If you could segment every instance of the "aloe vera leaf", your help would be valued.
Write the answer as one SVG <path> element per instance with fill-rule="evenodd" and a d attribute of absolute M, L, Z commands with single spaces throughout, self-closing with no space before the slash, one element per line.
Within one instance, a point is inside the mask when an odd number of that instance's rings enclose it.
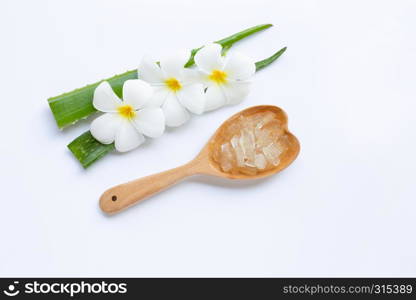
<path fill-rule="evenodd" d="M 67 146 L 74 155 L 82 165 L 85 168 L 89 167 L 92 164 L 99 159 L 115 149 L 114 143 L 106 145 L 99 143 L 91 134 L 89 130 L 78 137 L 74 140 Z"/>
<path fill-rule="evenodd" d="M 95 140 L 89 131 L 85 132 L 85 133 L 78 137 L 69 144 L 68 147 L 85 169 L 114 149 L 114 144 L 106 145 L 102 144 Z M 256 72 L 263 68 L 268 66 L 281 56 L 286 49 L 286 46 L 280 50 L 268 58 L 267 58 L 256 63 Z"/>
<path fill-rule="evenodd" d="M 61 129 L 89 116 L 96 111 L 92 104 L 93 94 L 96 87 L 103 81 L 108 81 L 116 93 L 121 97 L 122 86 L 125 81 L 129 79 L 137 79 L 137 70 L 131 70 L 113 77 L 106 79 L 100 81 L 61 95 L 54 97 L 48 99 L 49 105 L 58 126 Z M 272 26 L 272 24 L 265 24 L 252 27 L 220 40 L 216 42 L 228 49 L 235 43 L 255 33 L 266 29 Z M 185 66 L 188 67 L 194 65 L 194 56 L 201 48 L 192 49 L 190 58 Z"/>
<path fill-rule="evenodd" d="M 89 116 L 96 111 L 92 103 L 93 94 L 95 89 L 102 81 L 100 81 L 58 96 L 54 97 L 48 99 L 49 105 L 59 128 L 63 128 Z M 104 80 L 109 82 L 116 94 L 121 97 L 123 83 L 129 79 L 137 79 L 137 70 L 131 70 Z"/>
<path fill-rule="evenodd" d="M 256 62 L 256 72 L 266 67 L 272 63 L 276 60 L 286 51 L 287 47 L 284 47 L 271 56 L 263 60 Z"/>
<path fill-rule="evenodd" d="M 257 32 L 264 30 L 273 26 L 272 24 L 261 24 L 263 25 L 258 25 L 247 29 L 230 36 L 215 42 L 216 43 L 220 44 L 223 48 L 224 52 L 230 49 L 233 45 L 235 43 Z M 185 67 L 189 67 L 193 65 L 194 65 L 194 57 L 196 54 L 202 47 L 198 47 L 200 48 L 196 48 L 191 51 L 191 56 L 187 63 L 186 62 Z"/>

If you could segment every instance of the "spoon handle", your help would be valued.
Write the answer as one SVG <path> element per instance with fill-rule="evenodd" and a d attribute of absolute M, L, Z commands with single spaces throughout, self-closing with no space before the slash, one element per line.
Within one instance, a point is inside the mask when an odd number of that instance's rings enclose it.
<path fill-rule="evenodd" d="M 122 184 L 113 187 L 105 191 L 100 198 L 100 208 L 105 212 L 110 214 L 118 212 L 148 197 L 161 191 L 187 177 L 198 173 L 199 167 L 193 160 L 191 162 L 176 168 L 171 169 L 166 171 L 141 178 Z"/>

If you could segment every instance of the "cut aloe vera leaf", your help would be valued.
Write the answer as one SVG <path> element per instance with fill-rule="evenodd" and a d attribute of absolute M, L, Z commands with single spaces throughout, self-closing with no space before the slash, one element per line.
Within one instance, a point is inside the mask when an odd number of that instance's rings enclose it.
<path fill-rule="evenodd" d="M 224 50 L 226 50 L 230 49 L 233 45 L 235 43 L 257 32 L 264 30 L 273 26 L 272 24 L 261 24 L 263 25 L 258 25 L 247 29 L 232 35 L 228 37 L 215 42 L 216 43 L 220 44 Z M 194 57 L 196 54 L 202 47 L 198 47 L 200 48 L 193 49 L 191 52 L 191 56 L 187 63 L 186 62 L 185 67 L 189 67 L 193 65 L 194 65 Z"/>
<path fill-rule="evenodd" d="M 256 62 L 256 72 L 266 67 L 272 63 L 276 60 L 286 51 L 287 47 L 284 47 L 271 56 L 263 60 Z"/>
<path fill-rule="evenodd" d="M 104 79 L 100 81 L 61 95 L 54 97 L 48 99 L 49 105 L 57 124 L 60 129 L 75 123 L 80 120 L 85 118 L 92 114 L 96 111 L 92 104 L 92 101 L 95 88 L 103 81 L 108 81 L 118 96 L 121 96 L 122 87 L 124 82 L 129 79 L 137 79 L 137 70 L 131 70 L 107 79 Z M 247 29 L 220 40 L 216 42 L 228 49 L 235 43 L 255 33 L 266 29 L 272 26 L 272 24 L 265 24 L 256 26 Z M 194 56 L 201 48 L 192 49 L 190 58 L 185 66 L 188 67 L 194 65 Z"/>
<path fill-rule="evenodd" d="M 78 137 L 74 140 L 67 146 L 74 155 L 82 165 L 85 168 L 89 167 L 92 164 L 99 159 L 115 149 L 114 143 L 105 145 L 98 142 L 91 134 L 89 130 Z"/>
<path fill-rule="evenodd" d="M 54 97 L 48 99 L 49 105 L 59 128 L 63 128 L 89 116 L 96 111 L 92 103 L 93 94 L 95 89 L 102 81 L 100 81 L 61 95 Z M 137 70 L 131 70 L 104 80 L 108 81 L 117 95 L 121 97 L 123 83 L 129 79 L 137 79 Z"/>
<path fill-rule="evenodd" d="M 93 163 L 113 150 L 115 149 L 114 144 L 106 145 L 102 144 L 95 140 L 89 131 L 88 131 L 83 134 L 71 142 L 68 146 L 70 150 L 82 165 L 85 168 L 89 167 Z M 256 63 L 256 72 L 269 65 L 279 58 L 283 53 L 286 49 L 286 46 L 270 57 Z"/>

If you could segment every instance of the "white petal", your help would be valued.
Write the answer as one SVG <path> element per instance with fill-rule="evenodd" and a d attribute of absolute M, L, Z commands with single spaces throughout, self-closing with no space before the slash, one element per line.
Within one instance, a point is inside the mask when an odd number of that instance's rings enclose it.
<path fill-rule="evenodd" d="M 249 78 L 254 75 L 256 69 L 254 60 L 238 52 L 234 52 L 227 56 L 225 63 L 224 69 L 227 74 L 231 79 L 238 80 L 245 80 Z"/>
<path fill-rule="evenodd" d="M 230 82 L 227 84 L 222 86 L 225 95 L 227 100 L 227 104 L 232 105 L 240 103 L 245 97 L 249 94 L 250 82 L 246 81 L 237 81 L 235 82 Z"/>
<path fill-rule="evenodd" d="M 170 93 L 162 107 L 163 112 L 164 112 L 166 123 L 167 126 L 171 127 L 175 127 L 179 126 L 183 124 L 189 120 L 190 116 L 189 112 L 179 103 L 174 93 Z"/>
<path fill-rule="evenodd" d="M 161 108 L 145 108 L 138 111 L 135 118 L 132 121 L 137 130 L 145 135 L 153 138 L 157 138 L 163 134 L 165 127 L 165 117 L 163 112 Z"/>
<path fill-rule="evenodd" d="M 206 73 L 210 73 L 216 69 L 222 70 L 223 68 L 224 60 L 221 54 L 222 49 L 221 45 L 214 43 L 205 46 L 197 52 L 194 58 L 195 62 L 199 69 L 200 69 Z"/>
<path fill-rule="evenodd" d="M 180 79 L 181 83 L 184 85 L 196 83 L 200 83 L 203 79 L 207 79 L 207 76 L 201 72 L 197 71 L 199 70 L 186 68 L 183 71 L 182 76 Z"/>
<path fill-rule="evenodd" d="M 156 60 L 148 56 L 145 56 L 139 65 L 138 70 L 138 74 L 139 78 L 151 83 L 161 83 L 165 80 L 164 79 L 163 73 L 159 66 L 156 64 Z"/>
<path fill-rule="evenodd" d="M 123 88 L 123 104 L 127 104 L 131 105 L 134 109 L 138 109 L 144 106 L 150 99 L 153 93 L 152 87 L 146 82 L 142 80 L 136 79 L 134 80 L 128 80 L 124 83 Z"/>
<path fill-rule="evenodd" d="M 153 88 L 153 94 L 151 98 L 147 104 L 146 103 L 146 107 L 160 107 L 165 101 L 169 93 L 171 93 L 171 91 L 165 86 L 159 86 Z"/>
<path fill-rule="evenodd" d="M 114 113 L 106 113 L 92 121 L 90 128 L 90 131 L 93 137 L 101 143 L 104 144 L 110 144 L 114 141 L 116 133 L 119 128 L 122 121 L 118 115 Z"/>
<path fill-rule="evenodd" d="M 227 56 L 224 66 L 224 70 L 227 74 L 230 79 L 239 80 L 244 80 L 249 78 L 255 74 L 256 70 L 256 65 L 254 61 L 249 57 L 245 55 L 238 52 L 233 52 Z"/>
<path fill-rule="evenodd" d="M 180 103 L 190 111 L 196 114 L 203 114 L 205 107 L 205 97 L 204 88 L 202 84 L 193 84 L 182 87 L 182 89 L 177 92 L 177 96 Z"/>
<path fill-rule="evenodd" d="M 212 85 L 216 85 L 216 83 L 210 79 L 209 78 L 209 74 L 208 76 L 205 72 L 199 71 L 199 82 L 203 84 L 205 88 L 210 87 Z"/>
<path fill-rule="evenodd" d="M 145 141 L 145 139 L 143 135 L 137 131 L 137 130 L 129 120 L 123 120 L 120 125 L 115 137 L 115 147 L 117 151 L 122 152 L 126 152 L 132 150 L 137 147 Z"/>
<path fill-rule="evenodd" d="M 218 108 L 223 106 L 227 103 L 226 98 L 220 86 L 215 84 L 216 85 L 211 85 L 207 90 L 205 94 L 206 100 L 205 111 L 210 111 Z"/>
<path fill-rule="evenodd" d="M 182 73 L 184 69 L 184 66 L 190 57 L 190 52 L 188 51 L 178 51 L 178 52 L 170 56 L 165 58 L 160 61 L 160 65 L 165 77 L 166 78 L 170 78 L 172 77 L 178 79 L 182 76 Z"/>
<path fill-rule="evenodd" d="M 114 112 L 118 109 L 117 108 L 121 103 L 121 101 L 117 95 L 116 95 L 108 82 L 104 81 L 98 85 L 94 92 L 93 101 L 93 105 L 98 111 L 107 112 Z"/>

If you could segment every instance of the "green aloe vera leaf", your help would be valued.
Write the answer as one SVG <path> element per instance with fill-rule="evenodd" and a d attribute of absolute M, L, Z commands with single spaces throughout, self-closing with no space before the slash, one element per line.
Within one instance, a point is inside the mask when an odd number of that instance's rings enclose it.
<path fill-rule="evenodd" d="M 286 51 L 287 47 L 284 47 L 271 56 L 263 60 L 256 62 L 256 72 L 266 67 L 272 63 L 276 60 Z"/>
<path fill-rule="evenodd" d="M 95 139 L 91 134 L 89 130 L 78 137 L 74 140 L 67 146 L 74 155 L 82 165 L 85 168 L 89 167 L 92 164 L 99 159 L 115 149 L 114 143 L 110 144 L 102 144 Z"/>
<path fill-rule="evenodd" d="M 59 128 L 63 128 L 75 123 L 80 120 L 85 118 L 92 114 L 96 111 L 92 104 L 92 101 L 95 88 L 103 81 L 108 81 L 116 93 L 121 97 L 122 86 L 125 81 L 129 79 L 137 79 L 137 70 L 131 70 L 107 79 L 104 79 L 98 82 L 55 97 L 49 98 L 48 103 Z M 272 26 L 272 24 L 264 24 L 249 28 L 245 30 L 220 40 L 216 42 L 228 49 L 235 43 L 255 33 L 266 29 Z M 194 56 L 201 48 L 192 49 L 190 58 L 185 66 L 188 67 L 194 65 Z"/>
<path fill-rule="evenodd" d="M 220 44 L 223 48 L 224 52 L 230 49 L 233 45 L 235 43 L 257 32 L 264 30 L 273 26 L 272 24 L 261 24 L 263 25 L 259 25 L 252 27 L 228 37 L 215 42 L 216 43 Z M 202 47 L 198 47 L 200 48 L 193 49 L 191 52 L 191 56 L 187 63 L 186 62 L 185 67 L 189 67 L 193 65 L 194 65 L 194 57 L 196 54 Z"/>
<path fill-rule="evenodd" d="M 84 168 L 86 168 L 114 149 L 114 144 L 106 145 L 102 144 L 95 140 L 89 131 L 85 132 L 85 133 L 78 137 L 69 144 L 68 147 Z M 268 66 L 280 57 L 286 49 L 286 46 L 270 57 L 260 61 L 256 63 L 256 72 L 263 68 Z"/>
<path fill-rule="evenodd" d="M 89 116 L 96 111 L 92 103 L 93 94 L 95 89 L 102 81 L 100 81 L 58 96 L 50 98 L 48 100 L 50 108 L 55 118 L 57 124 L 59 128 L 63 128 Z M 121 97 L 123 83 L 129 79 L 137 79 L 137 70 L 131 70 L 104 80 L 109 82 L 116 94 Z"/>

